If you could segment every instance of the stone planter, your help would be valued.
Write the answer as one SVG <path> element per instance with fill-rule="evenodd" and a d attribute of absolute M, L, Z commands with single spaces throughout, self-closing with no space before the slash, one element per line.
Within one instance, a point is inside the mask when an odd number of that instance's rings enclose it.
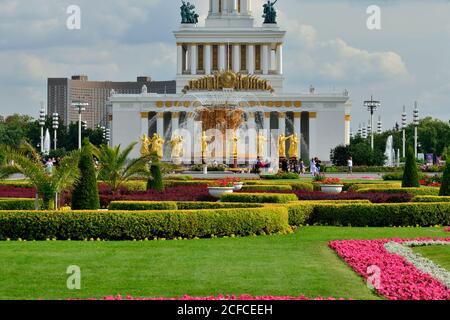
<path fill-rule="evenodd" d="M 209 194 L 214 197 L 218 199 L 220 199 L 222 195 L 232 193 L 235 189 L 235 187 L 208 187 Z"/>
<path fill-rule="evenodd" d="M 340 194 L 343 190 L 344 185 L 332 185 L 322 184 L 324 185 L 320 185 L 321 189 L 322 192 L 330 194 Z"/>
<path fill-rule="evenodd" d="M 234 191 L 238 191 L 242 190 L 244 183 L 242 182 L 236 182 L 238 183 L 234 183 Z"/>

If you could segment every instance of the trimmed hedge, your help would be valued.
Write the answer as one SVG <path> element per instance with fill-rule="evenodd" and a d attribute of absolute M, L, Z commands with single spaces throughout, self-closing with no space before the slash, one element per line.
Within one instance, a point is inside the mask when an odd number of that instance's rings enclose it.
<path fill-rule="evenodd" d="M 0 210 L 35 210 L 35 199 L 18 199 L 13 198 L 9 199 L 0 199 Z M 39 201 L 39 206 L 43 205 L 41 200 L 39 200 Z"/>
<path fill-rule="evenodd" d="M 185 181 L 181 180 L 165 180 L 163 184 L 167 187 L 189 186 L 205 186 L 216 181 L 213 180 L 194 180 L 190 181 L 190 180 Z"/>
<path fill-rule="evenodd" d="M 112 201 L 107 209 L 112 210 L 142 211 L 157 210 L 192 210 L 215 209 L 245 208 L 260 208 L 264 206 L 263 204 L 230 203 L 212 202 L 186 202 L 164 201 L 160 202 L 154 201 Z"/>
<path fill-rule="evenodd" d="M 419 188 L 386 188 L 388 189 L 382 188 L 372 188 L 362 189 L 358 190 L 358 192 L 363 193 L 372 193 L 381 192 L 391 194 L 398 194 L 405 193 L 410 194 L 414 196 L 424 195 L 437 196 L 439 195 L 439 188 L 433 187 L 421 187 Z"/>
<path fill-rule="evenodd" d="M 425 202 L 429 203 L 448 202 L 450 202 L 450 196 L 440 197 L 442 196 L 417 196 L 412 199 L 412 202 L 417 202 L 421 203 Z"/>
<path fill-rule="evenodd" d="M 300 178 L 299 174 L 293 173 L 278 173 L 280 174 L 268 175 L 261 175 L 260 178 L 266 180 L 296 180 L 300 179 Z"/>
<path fill-rule="evenodd" d="M 309 223 L 314 224 L 339 226 L 374 227 L 413 226 L 418 226 L 427 227 L 437 225 L 446 225 L 450 224 L 450 203 L 404 203 L 400 204 L 350 204 L 328 205 L 316 205 L 309 219 Z"/>
<path fill-rule="evenodd" d="M 288 210 L 289 214 L 289 224 L 292 226 L 299 226 L 304 225 L 308 223 L 314 211 L 315 206 L 319 205 L 330 204 L 368 204 L 372 203 L 368 200 L 341 200 L 337 201 L 333 200 L 326 200 L 324 201 L 304 201 L 292 202 L 287 205 Z"/>
<path fill-rule="evenodd" d="M 163 202 L 141 201 L 114 201 L 109 204 L 108 209 L 111 210 L 123 210 L 136 211 L 157 210 L 178 210 L 176 202 Z"/>
<path fill-rule="evenodd" d="M 159 238 L 171 239 L 180 238 L 203 238 L 217 236 L 246 236 L 258 234 L 269 234 L 289 231 L 287 208 L 279 206 L 268 206 L 261 208 L 184 211 L 162 211 L 124 212 L 120 211 L 108 212 L 95 211 L 63 212 L 44 211 L 36 212 L 27 211 L 5 212 L 0 212 L 0 240 L 12 239 L 39 240 L 53 239 L 68 240 L 100 239 L 105 240 L 141 240 Z"/>
<path fill-rule="evenodd" d="M 361 183 L 349 183 L 347 189 L 347 191 L 358 191 L 362 189 L 384 189 L 401 188 L 401 183 L 399 182 L 397 183 L 365 183 L 367 184 Z"/>
<path fill-rule="evenodd" d="M 293 183 L 292 185 L 291 183 L 292 190 L 299 191 L 303 191 L 310 192 L 314 191 L 314 188 L 312 183 Z"/>
<path fill-rule="evenodd" d="M 297 195 L 293 194 L 282 194 L 260 193 L 256 194 L 248 193 L 234 193 L 230 194 L 226 194 L 221 197 L 221 201 L 224 202 L 250 203 L 273 203 L 284 204 L 293 201 L 298 201 Z"/>
<path fill-rule="evenodd" d="M 34 188 L 33 184 L 31 182 L 27 181 L 16 181 L 12 180 L 12 181 L 5 180 L 1 180 L 0 182 L 0 186 L 12 187 L 21 188 Z"/>
<path fill-rule="evenodd" d="M 242 187 L 242 191 L 291 191 L 294 189 L 289 185 L 285 185 L 282 184 L 278 185 L 245 185 Z"/>

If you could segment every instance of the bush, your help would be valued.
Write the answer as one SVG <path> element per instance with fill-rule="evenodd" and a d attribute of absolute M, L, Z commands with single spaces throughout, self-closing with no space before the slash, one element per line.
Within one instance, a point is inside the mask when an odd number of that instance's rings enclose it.
<path fill-rule="evenodd" d="M 151 179 L 150 177 L 147 183 L 147 190 L 148 190 L 164 191 L 164 184 L 160 166 L 158 162 L 157 164 L 151 165 L 150 167 Z"/>
<path fill-rule="evenodd" d="M 166 181 L 167 180 L 180 181 L 188 181 L 193 180 L 193 177 L 189 175 L 167 175 L 169 176 L 165 176 Z"/>
<path fill-rule="evenodd" d="M 218 209 L 239 208 L 259 208 L 264 206 L 263 204 L 251 203 L 233 203 L 213 202 L 177 202 L 178 209 L 183 210 L 189 210 L 212 209 Z"/>
<path fill-rule="evenodd" d="M 446 196 L 417 196 L 412 199 L 412 202 L 426 202 L 431 203 L 446 202 L 450 202 L 450 197 Z"/>
<path fill-rule="evenodd" d="M 227 170 L 229 168 L 225 165 L 223 164 L 219 164 L 216 166 L 212 165 L 208 165 L 208 171 L 215 172 L 223 172 Z M 191 170 L 197 172 L 201 172 L 203 171 L 204 165 L 202 164 L 196 164 L 198 165 L 193 165 L 191 168 Z"/>
<path fill-rule="evenodd" d="M 340 226 L 371 227 L 412 226 L 419 226 L 426 227 L 438 225 L 448 225 L 450 222 L 450 203 L 404 203 L 402 204 L 351 204 L 329 205 L 316 205 L 310 218 L 309 223 L 314 224 Z"/>
<path fill-rule="evenodd" d="M 294 189 L 289 185 L 244 185 L 242 188 L 243 191 L 291 191 Z"/>
<path fill-rule="evenodd" d="M 123 187 L 127 190 L 128 193 L 145 192 L 147 189 L 147 182 L 145 181 L 133 180 L 135 181 L 125 181 L 127 182 L 123 183 Z"/>
<path fill-rule="evenodd" d="M 395 173 L 388 173 L 383 175 L 382 177 L 384 181 L 402 181 L 403 179 L 403 172 L 399 172 Z"/>
<path fill-rule="evenodd" d="M 8 199 L 0 199 L 0 210 L 35 210 L 35 199 L 17 199 L 12 198 Z M 39 206 L 43 205 L 41 200 L 39 200 L 39 201 Z"/>
<path fill-rule="evenodd" d="M 224 202 L 252 203 L 287 203 L 291 201 L 297 201 L 298 199 L 295 194 L 282 194 L 260 193 L 254 193 L 256 194 L 248 193 L 234 193 L 230 194 L 226 194 L 222 196 L 221 201 Z"/>
<path fill-rule="evenodd" d="M 356 183 L 358 184 L 353 184 L 349 185 L 348 190 L 349 191 L 358 191 L 362 189 L 377 189 L 379 190 L 384 189 L 401 188 L 401 184 L 399 183 L 380 183 L 378 184 L 374 183 L 370 183 L 364 184 Z"/>
<path fill-rule="evenodd" d="M 314 188 L 313 189 L 313 184 L 309 183 L 293 183 L 295 184 L 291 184 L 292 190 L 299 191 L 312 192 Z"/>
<path fill-rule="evenodd" d="M 262 174 L 261 179 L 270 180 L 297 180 L 299 179 L 299 175 L 295 173 L 277 173 L 279 174 L 271 175 L 263 175 Z"/>
<path fill-rule="evenodd" d="M 442 196 L 450 196 L 450 159 L 448 159 L 447 162 L 445 170 L 443 175 L 442 182 L 439 195 Z"/>
<path fill-rule="evenodd" d="M 81 175 L 75 184 L 72 194 L 72 203 L 71 207 L 75 210 L 95 210 L 100 208 L 99 194 L 98 190 L 95 166 L 91 147 L 88 139 L 84 140 L 84 141 L 78 165 Z"/>
<path fill-rule="evenodd" d="M 19 188 L 34 188 L 34 186 L 28 181 L 13 181 L 3 180 L 1 181 L 0 182 L 0 187 L 4 187 Z"/>
<path fill-rule="evenodd" d="M 288 211 L 285 207 L 268 206 L 263 208 L 209 210 L 186 211 L 124 212 L 119 211 L 111 212 L 86 211 L 78 212 L 33 212 L 29 211 L 0 213 L 0 240 L 12 239 L 39 240 L 51 239 L 68 240 L 100 239 L 105 240 L 139 240 L 159 238 L 171 239 L 178 238 L 202 238 L 214 236 L 247 236 L 255 234 L 269 234 L 287 231 L 289 227 L 288 222 Z"/>
<path fill-rule="evenodd" d="M 406 155 L 406 160 L 403 177 L 402 182 L 402 187 L 405 188 L 416 188 L 420 186 L 417 165 L 414 151 L 413 151 L 412 147 L 408 147 Z"/>
<path fill-rule="evenodd" d="M 109 204 L 108 209 L 111 210 L 127 210 L 131 211 L 154 210 L 178 210 L 176 202 L 162 202 L 140 201 L 114 201 Z"/>
<path fill-rule="evenodd" d="M 359 193 L 349 192 L 338 194 L 330 194 L 319 192 L 294 192 L 297 196 L 299 200 L 308 201 L 348 201 L 367 200 L 373 203 L 400 203 L 409 202 L 413 196 L 407 193 L 392 194 L 380 192 L 366 193 Z"/>
<path fill-rule="evenodd" d="M 372 189 L 362 189 L 358 190 L 358 192 L 363 193 L 370 193 L 381 192 L 391 194 L 403 194 L 401 193 L 409 194 L 415 196 L 423 195 L 438 196 L 439 194 L 439 189 L 434 187 L 421 187 L 419 188 L 396 188 L 376 189 L 378 188 Z"/>
<path fill-rule="evenodd" d="M 189 186 L 205 186 L 216 181 L 211 180 L 197 180 L 187 181 L 169 180 L 165 180 L 164 183 L 166 187 L 170 187 Z"/>

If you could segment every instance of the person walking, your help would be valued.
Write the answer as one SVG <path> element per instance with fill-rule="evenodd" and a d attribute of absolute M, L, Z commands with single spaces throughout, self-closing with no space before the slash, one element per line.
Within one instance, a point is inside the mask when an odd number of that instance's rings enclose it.
<path fill-rule="evenodd" d="M 348 160 L 348 175 L 352 176 L 353 174 L 353 160 L 351 156 L 350 156 Z"/>
<path fill-rule="evenodd" d="M 310 173 L 313 175 L 311 176 L 316 176 L 317 172 L 316 163 L 314 157 L 312 160 L 311 158 L 310 167 Z"/>

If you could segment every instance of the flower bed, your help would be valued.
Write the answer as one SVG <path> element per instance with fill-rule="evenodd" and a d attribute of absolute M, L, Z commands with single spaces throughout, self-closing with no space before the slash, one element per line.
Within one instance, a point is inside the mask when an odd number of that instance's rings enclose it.
<path fill-rule="evenodd" d="M 109 296 L 104 298 L 103 300 L 115 300 L 119 301 L 124 300 L 138 300 L 145 301 L 143 300 L 154 301 L 164 301 L 168 300 L 175 301 L 234 301 L 273 301 L 278 300 L 295 301 L 318 300 L 347 300 L 342 298 L 338 299 L 331 297 L 326 298 L 322 297 L 314 298 L 310 298 L 303 296 L 294 297 L 290 296 L 262 296 L 240 295 L 239 296 L 233 295 L 224 295 L 205 297 L 194 297 L 187 295 L 177 298 L 140 298 L 129 296 L 125 296 L 127 297 L 119 295 L 115 296 Z M 94 299 L 87 299 L 90 300 L 96 300 Z"/>
<path fill-rule="evenodd" d="M 444 229 L 444 232 L 450 232 L 450 227 L 448 227 Z"/>
<path fill-rule="evenodd" d="M 331 241 L 329 245 L 352 269 L 373 285 L 378 293 L 387 298 L 393 300 L 446 300 L 450 299 L 450 290 L 442 283 L 431 276 L 419 270 L 414 264 L 404 257 L 398 254 L 390 252 L 385 245 L 394 242 L 400 244 L 407 242 L 409 240 L 393 239 L 383 239 L 381 240 L 355 240 Z M 431 239 L 418 239 L 415 241 L 424 241 L 429 242 Z M 450 243 L 450 238 L 441 240 Z M 376 270 L 380 272 L 372 274 Z"/>
<path fill-rule="evenodd" d="M 34 198 L 35 196 L 36 190 L 27 186 L 18 186 L 0 185 L 0 198 Z"/>

